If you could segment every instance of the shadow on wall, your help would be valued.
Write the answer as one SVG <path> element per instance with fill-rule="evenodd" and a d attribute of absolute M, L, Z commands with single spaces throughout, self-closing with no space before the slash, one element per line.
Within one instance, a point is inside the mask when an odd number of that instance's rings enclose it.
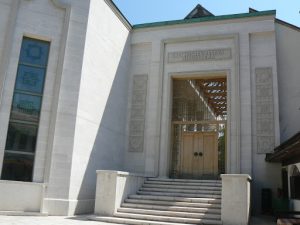
<path fill-rule="evenodd" d="M 127 138 L 126 133 L 127 111 L 129 76 L 130 54 L 130 37 L 127 37 L 113 82 L 105 107 L 104 111 L 93 146 L 92 150 L 90 150 L 90 156 L 82 180 L 78 196 L 78 200 L 84 200 L 79 204 L 76 205 L 75 214 L 90 213 L 94 211 L 94 204 L 96 184 L 96 170 L 123 170 L 124 164 L 125 145 Z M 99 74 L 99 76 L 105 76 L 105 74 Z M 91 98 L 93 98 L 91 93 Z"/>

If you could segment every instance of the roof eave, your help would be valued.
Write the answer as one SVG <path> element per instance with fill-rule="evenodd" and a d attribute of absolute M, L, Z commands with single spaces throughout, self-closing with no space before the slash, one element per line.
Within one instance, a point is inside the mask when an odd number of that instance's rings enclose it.
<path fill-rule="evenodd" d="M 250 13 L 235 14 L 218 16 L 211 16 L 198 18 L 183 20 L 178 20 L 168 21 L 149 23 L 133 25 L 132 27 L 135 31 L 137 29 L 148 28 L 158 27 L 167 26 L 177 25 L 184 24 L 189 24 L 205 22 L 218 21 L 235 19 L 239 19 L 255 17 L 268 16 L 276 15 L 276 10 L 268 10 L 270 11 L 265 11 Z"/>
<path fill-rule="evenodd" d="M 132 25 L 130 23 L 120 10 L 115 4 L 112 0 L 104 0 L 105 2 L 112 10 L 119 19 L 129 31 L 132 30 Z"/>

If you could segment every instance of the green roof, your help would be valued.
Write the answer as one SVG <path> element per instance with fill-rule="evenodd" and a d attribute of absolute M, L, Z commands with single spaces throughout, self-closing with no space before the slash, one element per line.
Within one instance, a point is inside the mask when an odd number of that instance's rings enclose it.
<path fill-rule="evenodd" d="M 229 15 L 213 16 L 203 17 L 190 19 L 178 20 L 168 21 L 149 23 L 133 25 L 133 29 L 149 28 L 153 27 L 166 26 L 184 24 L 195 23 L 206 22 L 223 20 L 236 19 L 246 18 L 263 16 L 274 15 L 276 14 L 276 10 L 271 10 L 267 11 L 263 11 L 250 13 L 234 14 Z"/>

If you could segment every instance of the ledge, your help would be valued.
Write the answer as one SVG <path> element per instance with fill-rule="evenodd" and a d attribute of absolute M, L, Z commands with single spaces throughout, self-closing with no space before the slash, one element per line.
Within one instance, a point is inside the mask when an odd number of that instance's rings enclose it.
<path fill-rule="evenodd" d="M 27 185 L 31 186 L 29 185 L 36 186 L 46 186 L 46 184 L 44 183 L 28 182 L 20 181 L 2 180 L 0 180 L 0 185 L 1 183 L 10 184 L 14 184 L 23 185 Z"/>
<path fill-rule="evenodd" d="M 248 181 L 252 181 L 252 178 L 247 174 L 222 174 L 220 175 L 222 180 L 224 177 L 225 179 L 228 178 L 244 178 L 248 180 Z"/>
<path fill-rule="evenodd" d="M 97 175 L 99 173 L 107 173 L 116 174 L 122 176 L 130 176 L 141 177 L 145 178 L 146 176 L 142 174 L 127 172 L 122 171 L 108 170 L 98 170 L 96 171 Z"/>

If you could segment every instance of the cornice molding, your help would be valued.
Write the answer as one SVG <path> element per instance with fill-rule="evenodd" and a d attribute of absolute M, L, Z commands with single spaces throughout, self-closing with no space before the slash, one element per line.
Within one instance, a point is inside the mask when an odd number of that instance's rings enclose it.
<path fill-rule="evenodd" d="M 66 9 L 70 7 L 71 5 L 71 4 L 69 0 L 51 0 L 54 5 L 59 8 Z"/>
<path fill-rule="evenodd" d="M 105 3 L 110 7 L 113 12 L 119 19 L 130 32 L 132 30 L 132 26 L 126 18 L 118 8 L 113 2 L 112 0 L 104 0 Z"/>

